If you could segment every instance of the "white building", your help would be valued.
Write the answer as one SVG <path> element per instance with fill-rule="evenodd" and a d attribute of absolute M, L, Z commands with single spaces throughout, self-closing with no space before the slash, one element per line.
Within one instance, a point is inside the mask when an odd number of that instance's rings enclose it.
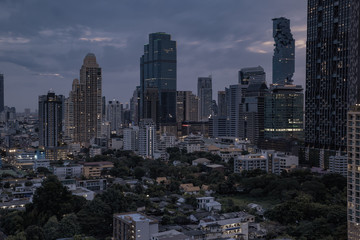
<path fill-rule="evenodd" d="M 203 209 L 210 212 L 211 211 L 216 210 L 221 211 L 221 204 L 213 199 L 215 198 L 213 197 L 200 197 L 195 199 L 197 199 L 197 205 L 198 209 Z"/>
<path fill-rule="evenodd" d="M 299 164 L 299 160 L 297 156 L 287 154 L 279 152 L 275 152 L 272 156 L 272 173 L 279 174 L 281 174 L 282 171 L 293 168 L 297 167 Z"/>
<path fill-rule="evenodd" d="M 235 159 L 234 160 L 234 172 L 236 173 L 240 173 L 245 170 L 247 171 L 251 170 L 260 169 L 264 171 L 268 172 L 268 156 L 265 154 L 249 154 L 247 155 L 242 155 Z"/>
<path fill-rule="evenodd" d="M 154 153 L 156 149 L 156 140 L 157 142 L 156 135 L 156 127 L 152 120 L 153 119 L 144 119 L 140 122 L 139 131 L 139 155 L 140 155 L 146 158 L 152 158 L 154 157 Z"/>
<path fill-rule="evenodd" d="M 347 156 L 335 155 L 337 156 L 330 156 L 329 159 L 329 171 L 332 173 L 336 173 L 340 174 L 345 177 L 347 177 Z"/>
<path fill-rule="evenodd" d="M 245 222 L 240 218 L 233 218 L 231 219 L 227 219 L 215 221 L 206 221 L 200 220 L 200 224 L 199 225 L 200 229 L 204 231 L 205 233 L 205 239 L 241 239 L 248 240 L 248 238 L 249 222 L 245 221 Z"/>
<path fill-rule="evenodd" d="M 53 167 L 53 174 L 57 176 L 60 179 L 65 179 L 66 177 L 73 178 L 79 178 L 82 176 L 83 166 L 81 165 L 65 165 L 63 166 L 57 166 Z"/>
<path fill-rule="evenodd" d="M 139 127 L 135 126 L 130 127 L 132 128 L 125 128 L 123 131 L 124 150 L 138 151 L 139 142 L 138 139 L 139 131 Z"/>
<path fill-rule="evenodd" d="M 151 240 L 188 240 L 192 239 L 188 236 L 182 233 L 175 230 L 168 230 L 170 231 L 166 231 L 154 234 L 151 236 Z"/>
<path fill-rule="evenodd" d="M 138 240 L 150 240 L 151 236 L 158 233 L 158 221 L 143 214 L 135 212 L 130 213 L 114 214 L 113 219 L 113 240 L 125 240 L 129 239 Z"/>

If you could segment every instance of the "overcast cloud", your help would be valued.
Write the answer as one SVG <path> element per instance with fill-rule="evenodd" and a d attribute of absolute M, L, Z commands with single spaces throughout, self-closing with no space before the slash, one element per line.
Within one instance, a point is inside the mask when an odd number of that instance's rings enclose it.
<path fill-rule="evenodd" d="M 68 96 L 73 78 L 79 78 L 79 72 L 83 59 L 88 52 L 93 52 L 103 70 L 103 95 L 109 100 L 115 98 L 123 102 L 128 102 L 134 89 L 139 83 L 139 59 L 143 51 L 143 45 L 148 42 L 148 34 L 154 32 L 167 32 L 177 41 L 178 67 L 177 90 L 191 90 L 196 92 L 197 77 L 212 75 L 214 98 L 217 99 L 217 91 L 237 82 L 237 73 L 243 67 L 263 65 L 267 75 L 267 82 L 271 83 L 273 46 L 272 29 L 272 18 L 284 16 L 290 19 L 292 32 L 296 41 L 296 62 L 295 83 L 304 85 L 305 79 L 306 7 L 306 0 L 129 0 L 125 1 L 113 0 L 63 0 L 59 1 L 49 0 L 0 0 L 0 72 L 5 74 L 5 105 L 16 107 L 19 113 L 28 107 L 33 110 L 37 107 L 38 95 L 46 94 L 49 89 L 53 89 L 57 94 Z"/>

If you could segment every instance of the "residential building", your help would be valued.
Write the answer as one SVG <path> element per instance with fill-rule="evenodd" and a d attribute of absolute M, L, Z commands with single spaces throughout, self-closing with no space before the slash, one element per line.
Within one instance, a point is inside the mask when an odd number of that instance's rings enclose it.
<path fill-rule="evenodd" d="M 197 208 L 199 209 L 203 209 L 210 212 L 211 211 L 221 211 L 221 203 L 215 201 L 214 197 L 198 197 L 197 199 L 196 197 L 197 203 Z"/>
<path fill-rule="evenodd" d="M 0 74 L 0 111 L 1 113 L 4 109 L 4 75 L 2 74 Z"/>
<path fill-rule="evenodd" d="M 208 121 L 209 117 L 211 116 L 212 110 L 212 77 L 210 76 L 208 77 L 199 77 L 198 79 L 198 83 L 197 87 L 199 102 L 199 120 L 202 121 Z"/>
<path fill-rule="evenodd" d="M 123 131 L 124 149 L 124 150 L 128 150 L 136 152 L 139 150 L 139 127 L 135 126 L 133 126 L 129 128 L 125 128 Z"/>
<path fill-rule="evenodd" d="M 350 0 L 344 0 L 340 1 L 334 0 L 328 1 L 308 0 L 307 25 L 307 42 L 306 75 L 305 110 L 305 160 L 307 164 L 324 168 L 328 168 L 328 159 L 330 155 L 335 155 L 337 151 L 346 152 L 346 128 L 347 112 L 352 103 L 348 93 L 349 91 L 349 46 L 352 44 L 348 44 L 350 27 L 349 24 L 350 14 Z"/>
<path fill-rule="evenodd" d="M 284 171 L 291 170 L 289 169 L 298 167 L 299 163 L 299 158 L 296 156 L 284 153 L 278 152 L 271 154 L 271 157 L 267 157 L 272 159 L 268 161 L 270 162 L 271 160 L 271 172 L 279 175 Z"/>
<path fill-rule="evenodd" d="M 130 101 L 130 118 L 132 123 L 137 125 L 139 123 L 140 119 L 140 99 L 140 86 L 137 86 L 133 93 L 133 95 Z"/>
<path fill-rule="evenodd" d="M 192 239 L 188 236 L 182 233 L 175 230 L 168 230 L 170 231 L 159 232 L 161 233 L 152 234 L 151 239 L 152 240 L 190 240 Z"/>
<path fill-rule="evenodd" d="M 293 76 L 295 69 L 295 41 L 292 35 L 290 28 L 290 20 L 283 17 L 271 19 L 273 20 L 273 37 L 275 42 L 275 46 L 273 58 L 273 76 L 272 74 L 273 79 L 272 84 L 292 84 L 293 80 Z"/>
<path fill-rule="evenodd" d="M 127 240 L 131 239 L 136 240 L 150 240 L 151 236 L 158 233 L 158 221 L 144 214 L 136 212 L 132 212 L 128 213 L 114 214 L 113 217 L 113 240 Z"/>
<path fill-rule="evenodd" d="M 106 113 L 107 121 L 111 122 L 110 123 L 110 132 L 113 134 L 119 134 L 123 123 L 123 104 L 118 101 L 114 99 L 114 100 L 108 102 L 107 108 L 106 109 Z"/>
<path fill-rule="evenodd" d="M 242 155 L 234 159 L 234 172 L 236 173 L 240 173 L 245 170 L 247 171 L 252 170 L 259 169 L 268 172 L 268 158 L 266 154 L 249 154 L 247 155 Z"/>
<path fill-rule="evenodd" d="M 227 116 L 227 111 L 226 96 L 226 92 L 224 91 L 218 91 L 218 103 L 217 101 L 218 107 L 218 116 Z"/>
<path fill-rule="evenodd" d="M 156 149 L 157 142 L 156 133 L 156 127 L 152 120 L 153 119 L 144 119 L 140 121 L 139 126 L 139 152 L 138 150 L 139 155 L 144 157 L 147 158 L 152 158 L 154 157 L 154 153 Z"/>
<path fill-rule="evenodd" d="M 82 165 L 78 165 L 66 164 L 63 166 L 54 166 L 53 169 L 53 174 L 57 176 L 59 179 L 72 178 L 80 178 L 82 175 L 83 171 L 83 167 Z"/>
<path fill-rule="evenodd" d="M 89 178 L 99 178 L 104 170 L 111 170 L 114 166 L 115 165 L 111 162 L 105 161 L 101 162 L 86 162 L 82 163 L 83 169 L 82 173 L 84 177 Z"/>
<path fill-rule="evenodd" d="M 74 141 L 84 144 L 88 144 L 91 139 L 101 136 L 101 125 L 103 112 L 102 107 L 102 72 L 94 54 L 90 53 L 84 58 L 83 64 L 80 70 L 80 82 L 75 79 L 73 83 L 74 105 L 74 124 L 75 128 L 74 135 Z"/>
<path fill-rule="evenodd" d="M 241 239 L 248 240 L 249 222 L 245 220 L 244 222 L 242 218 L 231 218 L 233 219 L 229 219 L 210 221 L 205 221 L 201 220 L 199 226 L 201 230 L 205 232 L 205 239 Z"/>
<path fill-rule="evenodd" d="M 144 46 L 144 53 L 141 58 L 140 65 L 140 119 L 152 118 L 155 124 L 159 129 L 160 123 L 164 124 L 171 123 L 176 123 L 176 77 L 177 79 L 176 41 L 172 40 L 170 35 L 162 32 L 158 32 L 149 34 L 149 43 Z M 150 95 L 151 103 L 150 105 L 146 100 Z M 150 106 L 155 112 L 149 111 Z M 154 105 L 156 106 L 154 110 Z"/>
<path fill-rule="evenodd" d="M 360 190 L 360 174 L 359 170 L 360 166 L 360 105 L 358 104 L 351 107 L 348 113 L 347 128 L 347 211 L 348 219 L 347 217 L 348 229 L 348 239 L 355 240 L 360 239 L 360 196 L 359 198 Z"/>
<path fill-rule="evenodd" d="M 329 171 L 332 173 L 336 173 L 341 175 L 345 177 L 347 177 L 347 171 L 348 173 L 347 164 L 347 159 L 348 159 L 347 155 L 343 155 L 337 154 L 339 155 L 331 156 L 329 158 Z"/>
<path fill-rule="evenodd" d="M 63 113 L 62 115 L 63 109 L 63 95 L 57 95 L 52 91 L 50 90 L 47 95 L 39 96 L 39 145 L 45 147 L 55 147 L 59 146 L 62 138 L 62 125 Z"/>

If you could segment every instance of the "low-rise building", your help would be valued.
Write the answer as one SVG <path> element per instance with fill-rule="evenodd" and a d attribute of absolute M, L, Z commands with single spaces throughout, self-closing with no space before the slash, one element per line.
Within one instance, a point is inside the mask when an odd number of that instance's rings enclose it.
<path fill-rule="evenodd" d="M 248 240 L 248 234 L 249 222 L 245 222 L 240 218 L 231 218 L 233 219 L 228 219 L 213 221 L 207 221 L 201 220 L 199 226 L 201 230 L 205 232 L 206 239 L 241 239 Z"/>
<path fill-rule="evenodd" d="M 192 239 L 188 236 L 184 234 L 173 229 L 173 230 L 166 231 L 155 234 L 154 233 L 151 237 L 151 240 L 188 240 Z"/>
<path fill-rule="evenodd" d="M 200 192 L 200 188 L 199 186 L 195 186 L 191 183 L 187 183 L 189 184 L 180 184 L 180 189 L 183 193 L 190 194 L 198 194 Z"/>
<path fill-rule="evenodd" d="M 234 172 L 236 173 L 240 173 L 245 170 L 247 171 L 251 170 L 260 169 L 264 171 L 268 172 L 268 160 L 267 155 L 263 154 L 250 154 L 246 155 L 242 155 L 235 159 L 234 160 Z"/>
<path fill-rule="evenodd" d="M 151 236 L 158 233 L 158 221 L 144 214 L 136 212 L 132 212 L 128 213 L 114 214 L 113 217 L 113 239 L 116 240 L 150 240 Z"/>
<path fill-rule="evenodd" d="M 334 156 L 330 156 L 329 159 L 329 171 L 332 173 L 336 173 L 340 174 L 345 177 L 347 177 L 347 155 L 342 155 L 344 156 L 338 155 Z"/>
<path fill-rule="evenodd" d="M 83 165 L 83 176 L 85 176 L 87 178 L 98 178 L 101 176 L 101 172 L 104 170 L 109 170 L 113 168 L 114 166 L 112 162 L 104 161 L 102 162 L 88 162 L 82 163 Z"/>
<path fill-rule="evenodd" d="M 221 211 L 221 203 L 215 201 L 214 197 L 200 197 L 195 199 L 197 199 L 197 205 L 198 209 L 203 209 L 210 212 L 211 211 L 215 210 L 217 211 Z"/>
<path fill-rule="evenodd" d="M 66 164 L 68 165 L 60 166 L 54 166 L 53 169 L 53 174 L 57 176 L 59 179 L 72 178 L 80 178 L 82 175 L 83 170 L 83 166 L 81 165 L 76 165 Z"/>
<path fill-rule="evenodd" d="M 280 152 L 274 152 L 276 153 L 272 155 L 272 173 L 279 174 L 281 174 L 282 171 L 286 171 L 288 169 L 297 167 L 299 165 L 299 161 L 298 156 L 296 156 Z"/>
<path fill-rule="evenodd" d="M 208 159 L 204 158 L 199 158 L 197 159 L 192 161 L 192 165 L 195 166 L 199 165 L 199 164 L 203 165 L 207 165 L 211 163 L 212 162 Z"/>

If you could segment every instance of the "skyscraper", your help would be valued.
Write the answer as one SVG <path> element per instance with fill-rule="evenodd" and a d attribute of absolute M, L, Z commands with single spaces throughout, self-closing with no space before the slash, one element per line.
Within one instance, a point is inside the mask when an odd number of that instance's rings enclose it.
<path fill-rule="evenodd" d="M 1 113 L 4 109 L 4 75 L 2 74 L 0 74 L 0 111 Z"/>
<path fill-rule="evenodd" d="M 74 80 L 72 94 L 73 94 L 74 108 L 74 141 L 84 144 L 89 142 L 93 137 L 100 137 L 101 133 L 102 111 L 102 76 L 101 69 L 97 63 L 95 55 L 90 52 L 84 59 L 83 64 L 80 70 L 80 82 L 76 79 Z"/>
<path fill-rule="evenodd" d="M 225 116 L 227 115 L 226 104 L 226 96 L 225 91 L 218 91 L 218 116 Z"/>
<path fill-rule="evenodd" d="M 58 147 L 62 137 L 62 120 L 63 96 L 59 95 L 55 95 L 54 91 L 49 91 L 47 95 L 39 96 L 39 145 L 45 147 Z"/>
<path fill-rule="evenodd" d="M 120 132 L 121 127 L 123 123 L 123 104 L 118 101 L 114 99 L 114 100 L 108 102 L 107 108 L 106 111 L 106 115 L 107 121 L 111 122 L 110 123 L 110 129 L 111 133 L 119 134 Z"/>
<path fill-rule="evenodd" d="M 199 100 L 197 96 L 195 95 L 190 91 L 177 91 L 177 114 L 176 112 L 177 122 L 179 122 L 180 123 L 184 121 L 198 121 L 198 105 Z"/>
<path fill-rule="evenodd" d="M 156 134 L 156 127 L 152 120 L 153 119 L 143 119 L 139 124 L 139 155 L 140 155 L 147 158 L 153 158 L 156 146 L 156 139 L 157 141 Z"/>
<path fill-rule="evenodd" d="M 290 20 L 283 17 L 279 18 L 273 18 L 273 37 L 275 41 L 275 46 L 273 58 L 273 84 L 290 84 L 294 81 L 292 79 L 295 69 L 295 41 L 293 38 L 290 28 Z"/>
<path fill-rule="evenodd" d="M 346 152 L 346 126 L 347 112 L 349 108 L 349 96 L 348 92 L 349 76 L 348 61 L 349 53 L 348 46 L 350 1 L 346 0 L 338 1 L 334 0 L 328 1 L 308 0 L 307 27 L 307 42 L 306 75 L 305 112 L 305 159 L 310 164 L 327 168 L 328 157 L 338 152 Z"/>
<path fill-rule="evenodd" d="M 177 62 L 176 57 L 176 41 L 171 40 L 171 35 L 161 32 L 157 33 L 151 33 L 149 36 L 149 43 L 144 46 L 144 53 L 140 61 L 140 109 L 141 119 L 147 118 L 151 112 L 152 120 L 156 115 L 155 123 L 157 125 L 161 124 L 176 123 L 176 86 L 177 70 L 176 66 Z M 157 112 L 155 114 L 148 109 L 149 105 L 149 100 L 146 104 L 146 99 L 151 100 L 150 107 Z M 154 107 L 154 101 L 157 101 L 155 109 Z M 157 94 L 157 100 L 154 94 L 155 91 Z M 149 92 L 148 89 L 152 89 Z"/>
<path fill-rule="evenodd" d="M 265 94 L 265 110 L 264 137 L 269 140 L 274 139 L 281 139 L 285 141 L 288 141 L 293 138 L 295 139 L 302 140 L 303 138 L 303 104 L 304 96 L 302 92 L 303 90 L 302 86 L 296 85 L 271 84 L 269 92 Z"/>
<path fill-rule="evenodd" d="M 212 80 L 211 76 L 207 77 L 199 77 L 198 79 L 198 83 L 197 88 L 199 100 L 199 120 L 202 121 L 207 121 L 210 116 L 212 112 Z"/>
<path fill-rule="evenodd" d="M 238 78 L 238 83 L 239 83 L 243 85 L 248 85 L 250 80 L 251 81 L 255 83 L 256 82 L 257 82 L 261 83 L 266 81 L 266 75 L 263 68 L 260 66 L 256 67 L 253 67 L 243 68 L 239 71 Z"/>
<path fill-rule="evenodd" d="M 360 144 L 358 139 L 359 139 L 360 113 L 360 97 L 359 93 L 360 89 L 360 63 L 359 59 L 360 55 L 360 2 L 357 0 L 350 0 L 350 4 L 351 8 L 350 13 L 350 20 L 349 45 L 349 105 L 352 106 L 348 112 L 347 133 L 347 176 L 347 209 L 348 216 L 347 220 L 348 226 L 348 240 L 360 240 L 360 215 L 359 190 L 360 186 L 359 181 L 360 176 L 359 175 L 360 162 L 359 149 Z"/>

